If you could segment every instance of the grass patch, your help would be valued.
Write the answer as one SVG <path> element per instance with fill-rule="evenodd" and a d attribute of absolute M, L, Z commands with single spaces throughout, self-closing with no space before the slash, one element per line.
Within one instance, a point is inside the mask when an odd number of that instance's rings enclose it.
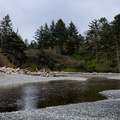
<path fill-rule="evenodd" d="M 66 68 L 64 69 L 63 70 L 63 71 L 68 72 L 79 72 L 79 70 L 74 68 Z"/>

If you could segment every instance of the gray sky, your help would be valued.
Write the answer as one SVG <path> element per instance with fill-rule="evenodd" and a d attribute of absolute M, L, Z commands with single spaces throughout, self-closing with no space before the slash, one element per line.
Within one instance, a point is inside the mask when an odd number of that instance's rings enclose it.
<path fill-rule="evenodd" d="M 102 17 L 106 17 L 108 21 L 112 21 L 117 14 L 120 14 L 120 0 L 0 0 L 0 20 L 2 20 L 2 18 L 8 14 L 10 15 L 13 25 L 14 30 L 17 31 L 17 28 L 19 28 L 19 32 L 23 39 L 27 39 L 26 38 L 30 41 L 33 40 L 33 36 L 34 36 L 36 31 L 39 27 L 40 26 L 46 24 L 44 23 L 48 23 L 48 25 L 50 25 L 52 20 L 56 21 L 61 18 L 66 24 L 68 27 L 68 25 L 72 20 L 77 27 L 78 30 L 82 35 L 84 31 L 88 30 L 88 25 L 92 20 L 101 18 Z"/>

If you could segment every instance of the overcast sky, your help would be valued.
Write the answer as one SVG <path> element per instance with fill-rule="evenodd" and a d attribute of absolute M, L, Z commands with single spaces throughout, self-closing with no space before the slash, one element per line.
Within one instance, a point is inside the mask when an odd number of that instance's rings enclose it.
<path fill-rule="evenodd" d="M 29 41 L 33 40 L 33 37 L 36 31 L 39 27 L 40 26 L 46 24 L 44 23 L 48 23 L 48 25 L 50 25 L 52 20 L 56 21 L 61 18 L 66 24 L 68 27 L 68 25 L 72 20 L 77 27 L 78 30 L 82 35 L 84 31 L 88 30 L 88 25 L 92 20 L 101 18 L 102 17 L 106 17 L 108 21 L 112 21 L 117 14 L 120 14 L 120 0 L 0 0 L 0 20 L 2 20 L 2 18 L 8 14 L 10 15 L 13 25 L 14 31 L 17 31 L 17 28 L 19 28 L 19 32 L 23 39 L 28 39 Z"/>

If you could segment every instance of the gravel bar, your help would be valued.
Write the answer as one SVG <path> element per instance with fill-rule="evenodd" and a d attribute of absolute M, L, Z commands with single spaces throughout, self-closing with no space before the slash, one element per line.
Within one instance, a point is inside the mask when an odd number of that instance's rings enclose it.
<path fill-rule="evenodd" d="M 17 74 L 15 75 L 1 75 L 0 78 L 0 87 L 3 87 L 13 85 L 18 85 L 26 83 L 30 83 L 41 82 L 53 81 L 58 80 L 74 80 L 85 81 L 89 78 L 81 77 L 70 77 L 72 76 L 68 77 L 45 77 L 37 76 L 25 75 L 21 74 Z"/>
<path fill-rule="evenodd" d="M 93 102 L 89 103 L 85 103 L 73 104 L 61 106 L 50 107 L 42 109 L 33 110 L 27 111 L 20 111 L 8 113 L 1 113 L 0 116 L 0 120 L 120 120 L 120 99 L 115 99 L 117 100 L 108 100 Z"/>
<path fill-rule="evenodd" d="M 109 99 L 119 99 L 120 97 L 120 90 L 107 90 L 99 93 L 105 96 Z"/>
<path fill-rule="evenodd" d="M 108 99 L 108 100 L 99 101 L 95 102 L 90 102 L 74 104 L 65 105 L 50 107 L 39 109 L 34 109 L 26 111 L 18 111 L 12 112 L 0 113 L 0 120 L 120 120 L 120 91 L 118 90 L 110 91 L 103 91 L 101 94 L 108 96 L 114 96 L 114 99 L 109 99 L 113 97 L 108 97 Z M 71 76 L 69 77 L 47 77 L 49 78 L 37 76 L 19 75 L 1 75 L 0 78 L 0 87 L 5 87 L 5 86 L 22 84 L 27 83 L 35 82 L 39 82 L 55 80 L 79 80 L 83 81 L 87 80 L 87 77 L 80 77 L 79 75 L 76 77 Z"/>

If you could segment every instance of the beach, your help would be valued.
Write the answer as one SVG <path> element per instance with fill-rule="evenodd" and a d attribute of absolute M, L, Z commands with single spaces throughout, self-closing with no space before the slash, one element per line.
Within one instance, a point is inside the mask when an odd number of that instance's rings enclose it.
<path fill-rule="evenodd" d="M 103 92 L 99 93 L 104 95 L 109 99 L 93 102 L 86 102 L 74 104 L 64 105 L 56 106 L 52 107 L 48 107 L 39 109 L 35 109 L 23 111 L 19 111 L 11 112 L 0 113 L 0 120 L 120 120 L 120 90 L 111 90 L 107 91 L 101 91 Z M 120 80 L 120 76 L 98 75 L 90 75 L 72 74 L 67 74 L 67 77 L 47 77 L 35 76 L 19 74 L 15 74 L 17 75 L 0 75 L 0 87 L 3 87 L 21 85 L 27 83 L 43 82 L 59 80 L 74 80 L 85 81 L 90 78 L 93 77 L 102 77 L 112 79 L 116 79 Z"/>

